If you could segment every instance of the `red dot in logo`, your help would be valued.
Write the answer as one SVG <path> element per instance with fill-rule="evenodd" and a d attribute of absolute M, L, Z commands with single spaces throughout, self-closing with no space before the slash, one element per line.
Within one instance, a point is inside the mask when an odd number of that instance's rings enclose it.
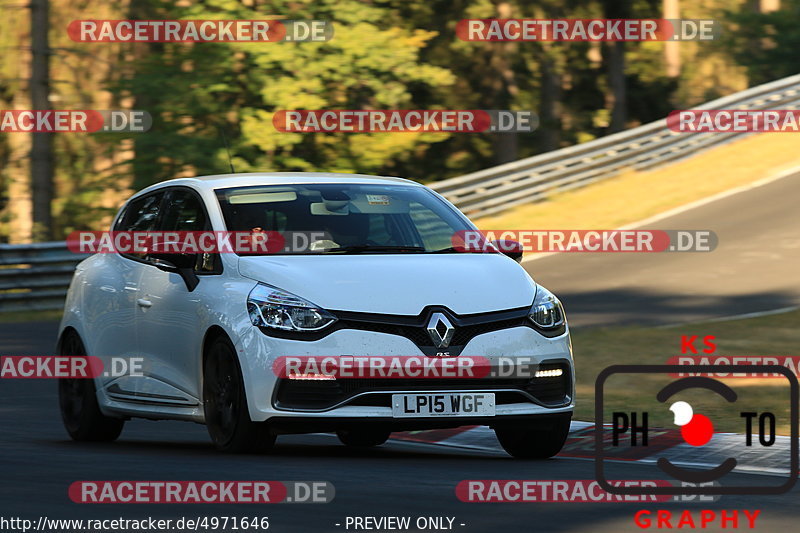
<path fill-rule="evenodd" d="M 681 427 L 681 433 L 684 440 L 689 444 L 693 446 L 701 446 L 710 441 L 713 435 L 714 431 L 713 425 L 709 418 L 701 414 L 694 414 L 691 421 Z"/>

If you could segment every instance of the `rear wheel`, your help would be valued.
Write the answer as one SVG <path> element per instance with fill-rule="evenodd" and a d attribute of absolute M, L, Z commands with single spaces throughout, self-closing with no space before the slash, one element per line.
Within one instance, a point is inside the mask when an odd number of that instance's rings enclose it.
<path fill-rule="evenodd" d="M 212 440 L 219 450 L 234 453 L 259 452 L 268 450 L 275 443 L 275 436 L 270 433 L 268 424 L 250 421 L 242 375 L 234 348 L 227 338 L 221 337 L 215 340 L 209 348 L 204 365 L 204 384 L 203 389 L 205 421 Z"/>
<path fill-rule="evenodd" d="M 62 420 L 65 427 L 71 438 L 76 441 L 99 442 L 106 442 L 113 441 L 119 437 L 124 425 L 124 420 L 103 415 L 99 407 L 97 400 L 94 378 L 87 378 L 79 379 L 69 378 L 59 380 L 59 403 Z M 86 355 L 85 349 L 79 336 L 73 332 L 66 335 L 62 340 L 60 350 L 60 355 Z"/>
<path fill-rule="evenodd" d="M 337 435 L 342 444 L 354 447 L 372 447 L 384 444 L 388 439 L 390 435 L 390 431 L 363 429 L 349 430 L 341 430 L 337 431 Z"/>
<path fill-rule="evenodd" d="M 567 438 L 572 414 L 566 414 L 512 427 L 498 427 L 494 430 L 503 449 L 512 456 L 519 459 L 545 459 L 555 456 L 562 448 Z"/>

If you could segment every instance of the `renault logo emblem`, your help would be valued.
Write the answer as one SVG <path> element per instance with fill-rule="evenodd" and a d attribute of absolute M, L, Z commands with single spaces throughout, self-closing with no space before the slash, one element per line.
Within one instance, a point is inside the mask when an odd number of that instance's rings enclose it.
<path fill-rule="evenodd" d="M 452 324 L 444 314 L 439 312 L 437 312 L 432 314 L 427 326 L 427 331 L 436 348 L 444 348 L 448 347 L 453 337 L 455 330 Z"/>

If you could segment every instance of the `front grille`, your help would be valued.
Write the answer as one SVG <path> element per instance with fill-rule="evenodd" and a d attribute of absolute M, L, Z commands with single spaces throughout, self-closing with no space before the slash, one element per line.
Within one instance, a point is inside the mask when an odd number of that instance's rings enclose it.
<path fill-rule="evenodd" d="M 439 351 L 447 351 L 451 357 L 460 355 L 465 346 L 476 336 L 487 333 L 517 327 L 529 327 L 546 337 L 554 337 L 562 335 L 565 331 L 565 327 L 550 331 L 538 330 L 527 318 L 529 308 L 520 308 L 502 311 L 462 315 L 458 315 L 441 306 L 429 306 L 418 315 L 393 315 L 332 310 L 332 312 L 338 319 L 332 326 L 316 332 L 297 332 L 260 328 L 265 335 L 302 341 L 313 341 L 321 339 L 336 331 L 345 330 L 353 330 L 368 331 L 400 336 L 408 339 L 418 347 L 423 354 L 430 356 L 437 356 Z M 451 321 L 455 329 L 454 335 L 447 348 L 436 348 L 427 330 L 429 319 L 436 312 L 441 312 Z"/>
<path fill-rule="evenodd" d="M 276 407 L 288 409 L 309 409 L 316 410 L 330 408 L 342 403 L 357 405 L 389 406 L 390 394 L 381 394 L 381 391 L 412 391 L 440 390 L 451 391 L 469 390 L 492 391 L 502 389 L 514 389 L 509 392 L 499 392 L 496 398 L 497 404 L 527 402 L 532 401 L 525 393 L 535 398 L 538 402 L 547 406 L 561 405 L 566 402 L 571 391 L 571 379 L 570 368 L 568 363 L 544 363 L 537 368 L 542 370 L 560 368 L 563 372 L 562 376 L 542 378 L 477 378 L 473 379 L 411 378 L 352 378 L 333 380 L 299 380 L 279 379 L 274 399 Z M 363 393 L 376 393 L 362 396 L 353 400 L 353 397 Z"/>
<path fill-rule="evenodd" d="M 465 345 L 473 338 L 479 335 L 495 331 L 521 326 L 526 326 L 525 318 L 521 319 L 502 320 L 493 322 L 478 324 L 456 328 L 451 344 L 457 346 Z M 429 338 L 429 344 L 432 345 Z"/>
<path fill-rule="evenodd" d="M 455 315 L 445 308 L 430 307 L 418 316 L 386 315 L 369 315 L 362 313 L 336 312 L 340 319 L 335 326 L 340 329 L 352 329 L 377 332 L 401 336 L 410 340 L 426 355 L 435 355 L 438 350 L 448 351 L 451 356 L 459 356 L 464 347 L 476 336 L 487 333 L 520 326 L 532 326 L 527 319 L 528 308 L 523 308 L 506 311 L 468 315 Z M 427 325 L 431 315 L 437 311 L 446 314 L 456 330 L 447 348 L 435 348 L 434 343 L 427 330 Z"/>
<path fill-rule="evenodd" d="M 344 324 L 344 329 L 353 329 L 365 331 L 370 331 L 400 336 L 410 339 L 416 346 L 432 346 L 433 344 L 431 339 L 424 327 L 419 327 L 395 324 L 387 324 L 363 322 L 352 320 L 347 320 Z"/>
<path fill-rule="evenodd" d="M 368 323 L 351 321 L 346 321 L 344 326 L 348 329 L 355 329 L 379 332 L 401 336 L 410 339 L 417 347 L 434 347 L 433 341 L 428 333 L 425 325 L 416 326 L 393 324 Z M 473 338 L 482 334 L 509 328 L 528 325 L 522 319 L 511 319 L 457 327 L 450 343 L 450 347 L 463 347 Z"/>

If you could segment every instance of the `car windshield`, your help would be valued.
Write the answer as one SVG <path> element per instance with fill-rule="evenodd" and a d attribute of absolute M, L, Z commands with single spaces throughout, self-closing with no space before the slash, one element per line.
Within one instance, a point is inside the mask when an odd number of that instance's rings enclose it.
<path fill-rule="evenodd" d="M 280 254 L 357 254 L 380 253 L 455 253 L 453 237 L 458 232 L 476 229 L 466 218 L 429 191 L 421 187 L 385 184 L 295 184 L 274 186 L 255 186 L 217 189 L 216 193 L 228 231 L 271 232 L 311 235 L 310 246 L 287 246 Z"/>

